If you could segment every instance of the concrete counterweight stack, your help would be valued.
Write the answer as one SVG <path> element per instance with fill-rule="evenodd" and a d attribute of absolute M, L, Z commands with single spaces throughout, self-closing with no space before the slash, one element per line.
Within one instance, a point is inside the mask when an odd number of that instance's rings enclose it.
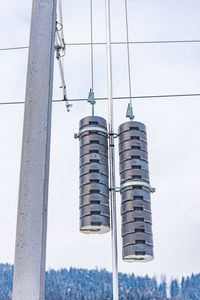
<path fill-rule="evenodd" d="M 151 214 L 150 193 L 151 189 L 149 183 L 148 159 L 146 129 L 145 125 L 139 122 L 128 121 L 130 122 L 123 123 L 119 128 L 119 156 L 120 160 L 121 200 L 122 232 L 123 260 L 130 262 L 137 261 L 149 261 L 153 259 L 152 219 Z"/>
<path fill-rule="evenodd" d="M 80 157 L 80 232 L 91 234 L 96 233 L 107 233 L 110 229 L 110 221 L 109 198 L 108 167 L 108 149 L 107 126 L 106 120 L 100 117 L 94 116 L 84 117 L 80 122 L 79 127 Z"/>

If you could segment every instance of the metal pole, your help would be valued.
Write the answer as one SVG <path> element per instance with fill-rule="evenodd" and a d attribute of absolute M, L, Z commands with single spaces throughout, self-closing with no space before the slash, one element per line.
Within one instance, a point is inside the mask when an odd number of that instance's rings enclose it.
<path fill-rule="evenodd" d="M 111 212 L 111 225 L 112 247 L 112 258 L 113 280 L 113 300 L 119 300 L 118 281 L 118 260 L 117 237 L 117 226 L 116 207 L 116 203 L 115 180 L 115 159 L 114 136 L 114 131 L 113 108 L 113 97 L 112 74 L 112 64 L 111 41 L 111 34 L 110 11 L 110 0 L 105 0 L 106 6 L 106 16 L 107 38 L 107 57 L 108 79 L 108 114 L 109 138 L 109 165 L 110 185 L 111 191 L 110 189 Z"/>
<path fill-rule="evenodd" d="M 56 0 L 33 0 L 30 40 L 29 60 L 28 67 L 26 93 L 22 150 L 19 196 L 17 222 L 15 257 L 14 271 L 13 294 L 13 300 L 44 300 L 45 276 L 46 244 L 47 222 L 48 187 L 50 147 L 51 116 L 52 98 L 54 52 L 56 20 Z"/>

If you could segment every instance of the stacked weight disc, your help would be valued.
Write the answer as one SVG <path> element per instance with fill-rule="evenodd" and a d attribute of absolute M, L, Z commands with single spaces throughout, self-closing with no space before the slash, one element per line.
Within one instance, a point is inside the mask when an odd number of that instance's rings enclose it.
<path fill-rule="evenodd" d="M 84 233 L 107 233 L 110 229 L 109 193 L 108 172 L 108 153 L 107 124 L 105 119 L 95 116 L 89 116 L 81 120 L 79 130 L 80 152 L 80 230 Z"/>
<path fill-rule="evenodd" d="M 153 259 L 152 219 L 151 216 L 150 193 L 149 178 L 148 164 L 147 147 L 146 128 L 144 124 L 137 122 L 130 121 L 122 124 L 119 128 L 119 145 L 120 167 L 121 191 L 121 204 L 122 226 L 123 258 L 124 260 L 129 262 L 136 261 L 149 261 Z"/>

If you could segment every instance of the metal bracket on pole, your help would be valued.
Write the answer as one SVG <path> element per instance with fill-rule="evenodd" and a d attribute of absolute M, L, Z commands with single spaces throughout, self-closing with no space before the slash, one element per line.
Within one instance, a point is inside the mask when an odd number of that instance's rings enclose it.
<path fill-rule="evenodd" d="M 74 136 L 75 139 L 79 138 L 80 136 L 86 132 L 96 131 L 101 132 L 102 132 L 107 135 L 108 138 L 109 135 L 106 129 L 103 128 L 99 126 L 87 126 L 85 127 L 78 132 L 80 133 L 75 133 Z"/>
<path fill-rule="evenodd" d="M 57 61 L 58 61 L 59 69 L 61 80 L 62 85 L 61 87 L 63 91 L 63 101 L 67 102 L 66 103 L 66 107 L 68 112 L 71 110 L 69 109 L 73 106 L 70 104 L 69 103 L 67 97 L 67 92 L 65 80 L 64 73 L 64 71 L 61 60 L 62 56 L 61 56 L 60 52 L 65 50 L 65 46 L 59 44 L 58 42 L 58 38 L 56 36 L 56 44 L 55 48 Z"/>
<path fill-rule="evenodd" d="M 147 189 L 152 193 L 153 193 L 157 190 L 156 189 L 151 187 L 150 184 L 147 183 L 142 181 L 129 181 L 125 183 L 120 186 L 121 187 L 117 189 L 120 189 L 120 193 L 124 188 L 131 186 L 141 186 Z"/>
<path fill-rule="evenodd" d="M 123 184 L 119 187 L 113 187 L 109 188 L 110 192 L 111 190 L 115 190 L 115 192 L 120 192 L 125 188 L 131 186 L 142 186 L 146 188 L 152 193 L 156 192 L 156 189 L 152 187 L 147 183 L 140 181 L 132 181 L 128 182 L 125 182 L 127 183 Z"/>
<path fill-rule="evenodd" d="M 56 27 L 55 44 L 56 42 L 55 47 L 56 57 L 58 62 L 60 75 L 61 79 L 62 86 L 61 87 L 63 91 L 63 101 L 65 101 L 67 110 L 69 113 L 71 106 L 73 105 L 69 104 L 67 96 L 67 91 L 64 73 L 64 67 L 61 60 L 65 55 L 66 53 L 66 44 L 64 38 L 63 22 L 62 11 L 62 5 L 61 0 L 58 0 L 59 4 L 60 23 L 58 22 L 56 22 Z M 61 27 L 59 30 L 58 27 L 58 23 Z M 61 54 L 62 52 L 62 56 Z"/>

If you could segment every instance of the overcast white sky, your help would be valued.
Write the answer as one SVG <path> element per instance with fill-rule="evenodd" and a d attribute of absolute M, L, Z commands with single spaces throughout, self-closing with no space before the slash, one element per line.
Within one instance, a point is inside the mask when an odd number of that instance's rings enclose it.
<path fill-rule="evenodd" d="M 118 195 L 119 263 L 119 270 L 123 272 L 150 275 L 166 273 L 168 278 L 200 272 L 200 191 L 199 187 L 200 153 L 200 97 L 192 98 L 182 98 L 143 100 L 135 100 L 134 105 L 136 120 L 146 123 L 148 134 L 150 173 L 152 185 L 158 190 L 152 197 L 152 205 L 155 261 L 144 264 L 128 264 L 121 261 L 120 213 L 120 199 Z M 66 112 L 64 104 L 53 104 L 50 178 L 47 259 L 47 268 L 75 267 L 80 268 L 93 268 L 97 266 L 111 270 L 111 247 L 110 234 L 89 236 L 81 234 L 79 230 L 79 143 L 72 138 L 78 128 L 78 121 L 90 113 L 89 103 L 75 103 L 70 113 Z M 200 43 L 189 44 L 135 45 L 131 46 L 132 83 L 134 95 L 148 95 L 190 93 L 200 93 Z M 0 262 L 13 263 L 20 163 L 23 116 L 23 105 L 1 106 L 0 107 L 0 214 Z M 129 0 L 130 41 L 200 39 L 200 20 L 199 16 L 200 0 Z M 1 0 L 0 21 L 0 48 L 22 46 L 28 46 L 31 8 L 31 0 Z M 28 50 L 0 51 L 0 101 L 24 101 L 27 59 Z M 69 98 L 87 98 L 90 86 L 90 50 L 88 46 L 78 47 L 72 46 L 67 49 L 65 68 Z M 63 0 L 65 34 L 67 42 L 89 42 L 89 0 Z M 113 62 L 114 96 L 128 96 L 127 57 L 126 46 L 113 46 Z M 106 65 L 106 52 L 104 46 L 95 46 L 95 97 L 107 96 Z M 112 41 L 125 41 L 125 23 L 124 0 L 112 0 Z M 103 0 L 94 0 L 94 25 L 95 41 L 105 41 L 105 8 Z M 125 119 L 127 101 L 115 101 L 115 131 Z M 57 65 L 55 65 L 54 88 L 54 99 L 61 99 L 60 81 Z M 107 117 L 107 103 L 101 102 L 96 105 L 96 114 Z M 117 172 L 117 181 L 119 185 L 119 177 Z"/>

